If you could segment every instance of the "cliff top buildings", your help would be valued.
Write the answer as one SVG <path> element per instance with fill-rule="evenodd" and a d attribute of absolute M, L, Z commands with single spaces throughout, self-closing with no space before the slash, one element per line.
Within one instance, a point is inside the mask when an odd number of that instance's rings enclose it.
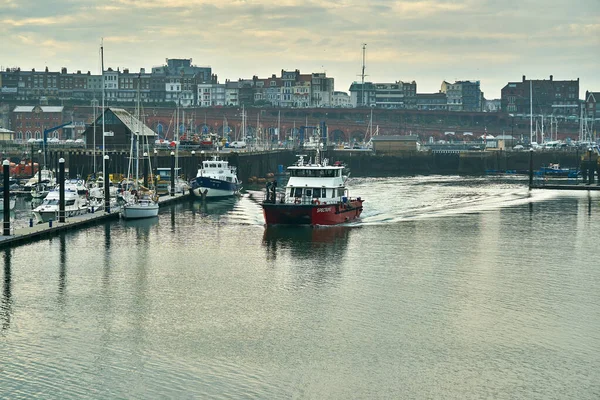
<path fill-rule="evenodd" d="M 518 115 L 530 115 L 531 104 L 532 106 L 534 115 L 558 115 L 562 116 L 579 115 L 579 78 L 576 80 L 555 81 L 551 74 L 548 80 L 527 80 L 524 74 L 521 82 L 510 82 L 502 89 L 501 96 L 501 107 L 502 111 Z M 530 88 L 532 93 L 530 96 Z"/>

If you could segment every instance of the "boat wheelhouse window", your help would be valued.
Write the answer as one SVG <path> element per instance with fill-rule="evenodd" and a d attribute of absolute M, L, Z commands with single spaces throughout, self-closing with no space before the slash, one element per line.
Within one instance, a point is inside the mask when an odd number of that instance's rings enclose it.
<path fill-rule="evenodd" d="M 340 197 L 344 196 L 345 189 L 341 188 L 339 189 L 338 190 L 338 196 Z"/>
<path fill-rule="evenodd" d="M 222 167 L 221 164 L 218 164 L 217 167 L 220 168 Z"/>
<path fill-rule="evenodd" d="M 212 168 L 216 168 L 216 164 L 210 164 L 211 169 Z"/>
<path fill-rule="evenodd" d="M 302 197 L 302 188 L 296 188 L 292 189 L 294 190 L 294 196 L 292 197 Z"/>
<path fill-rule="evenodd" d="M 232 182 L 232 178 L 230 177 L 228 177 L 226 178 L 227 182 Z"/>
<path fill-rule="evenodd" d="M 65 205 L 68 206 L 73 205 L 75 204 L 75 200 L 73 199 L 69 200 L 67 200 Z"/>
<path fill-rule="evenodd" d="M 312 197 L 315 198 L 316 198 L 325 197 L 321 195 L 321 188 L 314 188 L 313 191 Z"/>
<path fill-rule="evenodd" d="M 305 193 L 306 197 L 312 197 L 312 189 L 308 188 L 306 190 L 305 188 Z"/>

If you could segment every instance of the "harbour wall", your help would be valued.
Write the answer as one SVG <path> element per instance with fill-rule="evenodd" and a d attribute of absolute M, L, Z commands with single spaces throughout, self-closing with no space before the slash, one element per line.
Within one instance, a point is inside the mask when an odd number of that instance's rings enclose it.
<path fill-rule="evenodd" d="M 343 151 L 328 149 L 324 154 L 331 162 L 340 161 L 349 166 L 352 176 L 381 176 L 447 174 L 479 175 L 493 171 L 525 173 L 529 170 L 529 152 L 499 151 L 455 153 L 409 152 L 392 155 L 380 155 L 362 151 Z M 267 177 L 271 173 L 276 173 L 281 166 L 286 167 L 295 162 L 300 152 L 310 157 L 310 152 L 305 151 L 281 149 L 272 151 L 254 152 L 238 152 L 218 153 L 220 157 L 227 160 L 238 169 L 238 177 L 243 182 L 248 182 L 253 178 Z M 62 151 L 48 151 L 46 167 L 58 171 L 58 159 L 64 157 L 68 178 L 87 177 L 94 172 L 94 153 L 90 150 L 66 150 Z M 534 169 L 553 163 L 559 163 L 561 167 L 575 168 L 580 166 L 582 161 L 587 160 L 587 154 L 575 152 L 553 151 L 533 152 L 533 161 Z M 209 159 L 217 153 L 180 151 L 177 162 L 180 172 L 187 180 L 194 177 L 203 160 Z M 129 162 L 129 152 L 123 151 L 106 152 L 109 156 L 108 173 L 126 176 Z M 161 150 L 149 156 L 152 168 L 171 168 L 172 158 L 169 150 Z M 102 171 L 102 154 L 98 150 L 95 157 L 96 171 Z M 4 152 L 4 157 L 9 157 L 13 160 L 18 159 L 19 154 L 11 155 Z M 140 167 L 140 175 L 144 168 Z"/>

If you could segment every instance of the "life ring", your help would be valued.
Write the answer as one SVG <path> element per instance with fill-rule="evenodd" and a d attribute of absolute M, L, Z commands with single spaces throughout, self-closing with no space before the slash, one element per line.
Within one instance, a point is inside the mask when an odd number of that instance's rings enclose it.
<path fill-rule="evenodd" d="M 314 201 L 314 204 L 319 205 L 321 204 L 319 200 L 318 199 Z"/>
<path fill-rule="evenodd" d="M 299 198 L 295 198 L 294 203 L 295 204 L 300 204 L 301 200 Z"/>

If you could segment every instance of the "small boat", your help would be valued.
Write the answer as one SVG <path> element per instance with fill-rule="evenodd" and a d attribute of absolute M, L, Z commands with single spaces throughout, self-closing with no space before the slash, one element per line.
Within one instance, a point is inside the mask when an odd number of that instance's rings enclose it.
<path fill-rule="evenodd" d="M 171 168 L 157 168 L 157 176 L 158 178 L 156 186 L 156 190 L 159 195 L 165 195 L 170 194 L 171 188 Z M 181 173 L 181 168 L 175 168 L 175 186 L 174 193 L 186 193 L 190 188 L 187 182 L 179 176 Z"/>
<path fill-rule="evenodd" d="M 570 168 L 561 168 L 558 163 L 551 163 L 547 166 L 542 166 L 539 172 L 543 175 L 559 176 L 568 177 L 573 177 L 577 176 L 578 172 L 576 169 Z"/>
<path fill-rule="evenodd" d="M 140 120 L 140 95 L 138 86 L 138 104 L 136 108 L 136 118 L 138 124 L 136 134 L 131 134 L 130 162 L 128 168 L 128 172 L 127 179 L 124 186 L 124 190 L 120 195 L 124 201 L 120 211 L 121 215 L 124 219 L 139 219 L 157 217 L 159 212 L 158 195 L 154 188 L 150 188 L 140 185 L 140 180 L 139 173 L 141 164 L 148 162 L 148 170 L 152 170 L 150 163 L 150 158 L 146 155 L 150 153 L 147 136 L 140 136 L 142 122 Z M 140 150 L 143 155 L 140 158 Z"/>
<path fill-rule="evenodd" d="M 45 184 L 49 187 L 54 187 L 57 183 L 53 170 L 43 169 L 35 175 L 30 178 L 23 186 L 23 190 L 26 192 L 31 192 L 32 189 L 37 186 L 40 182 Z"/>
<path fill-rule="evenodd" d="M 191 191 L 194 196 L 201 198 L 221 198 L 230 197 L 239 194 L 241 187 L 241 182 L 238 180 L 236 167 L 230 166 L 228 161 L 222 160 L 217 156 L 213 156 L 211 160 L 202 161 L 202 167 L 198 169 L 197 176 L 190 181 Z"/>
<path fill-rule="evenodd" d="M 158 216 L 159 207 L 157 198 L 153 191 L 140 187 L 140 189 L 129 192 L 129 197 L 126 197 L 126 201 L 121 210 L 121 214 L 124 219 L 133 219 L 150 218 Z"/>
<path fill-rule="evenodd" d="M 329 165 L 326 159 L 320 162 L 319 157 L 320 153 L 317 146 L 315 161 L 314 163 L 304 161 L 305 156 L 301 155 L 297 163 L 287 168 L 290 176 L 284 192 L 278 194 L 276 183 L 272 182 L 267 183 L 266 199 L 261 203 L 266 225 L 335 225 L 352 221 L 360 217 L 363 207 L 364 200 L 359 197 L 351 198 L 345 185 L 349 175 L 344 175 L 345 166 L 338 162 L 333 165 Z"/>
<path fill-rule="evenodd" d="M 33 215 L 39 223 L 47 222 L 51 219 L 58 220 L 59 210 L 60 190 L 56 189 L 49 192 L 48 194 L 41 204 L 33 210 Z M 65 217 L 71 217 L 88 213 L 88 200 L 81 196 L 75 191 L 65 189 Z"/>

